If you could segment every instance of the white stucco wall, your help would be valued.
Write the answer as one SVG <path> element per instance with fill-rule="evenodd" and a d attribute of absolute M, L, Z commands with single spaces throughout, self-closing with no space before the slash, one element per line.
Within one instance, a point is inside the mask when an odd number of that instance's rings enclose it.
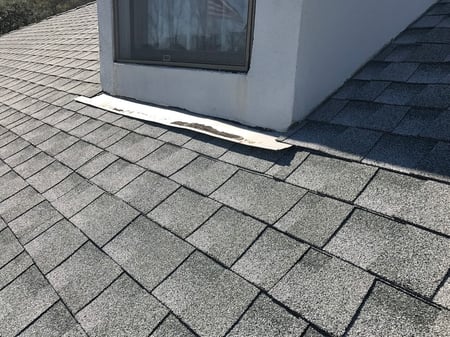
<path fill-rule="evenodd" d="M 294 120 L 300 120 L 305 117 L 318 105 L 373 56 L 386 44 L 416 19 L 437 0 L 303 0 L 297 71 L 295 107 Z"/>
<path fill-rule="evenodd" d="M 120 64 L 113 62 L 113 51 L 112 0 L 98 0 L 101 60 L 101 80 L 104 91 L 113 95 L 127 97 L 160 105 L 182 108 L 198 113 L 237 121 L 244 124 L 284 131 L 294 122 L 303 118 L 378 50 L 424 11 L 434 0 L 257 0 L 254 39 L 249 73 L 245 74 L 155 66 Z"/>

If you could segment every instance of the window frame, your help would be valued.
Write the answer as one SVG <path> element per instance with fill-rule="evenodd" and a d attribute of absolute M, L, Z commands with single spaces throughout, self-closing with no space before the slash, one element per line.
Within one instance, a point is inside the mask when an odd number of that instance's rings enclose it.
<path fill-rule="evenodd" d="M 235 65 L 217 64 L 182 62 L 164 61 L 142 60 L 129 58 L 120 58 L 119 23 L 118 4 L 120 0 L 113 0 L 113 23 L 114 45 L 114 62 L 126 64 L 134 64 L 158 66 L 181 68 L 210 70 L 247 73 L 250 68 L 250 62 L 251 58 L 254 34 L 255 18 L 256 0 L 247 0 L 249 3 L 249 7 L 247 19 L 247 31 L 246 42 L 245 61 L 244 65 Z M 132 25 L 130 29 L 133 35 L 134 28 Z M 132 6 L 132 1 L 134 0 L 130 0 L 130 6 Z"/>

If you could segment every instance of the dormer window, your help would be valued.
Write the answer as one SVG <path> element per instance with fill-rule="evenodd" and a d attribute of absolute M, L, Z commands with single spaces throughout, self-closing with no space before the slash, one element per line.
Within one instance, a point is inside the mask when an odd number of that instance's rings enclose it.
<path fill-rule="evenodd" d="M 116 61 L 127 63 L 143 63 L 147 64 L 247 72 L 249 67 L 250 53 L 252 36 L 254 0 L 116 0 L 115 4 L 116 36 Z"/>

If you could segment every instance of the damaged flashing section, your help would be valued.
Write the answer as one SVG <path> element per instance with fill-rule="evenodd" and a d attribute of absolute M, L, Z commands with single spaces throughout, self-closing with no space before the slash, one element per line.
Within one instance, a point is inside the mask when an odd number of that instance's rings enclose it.
<path fill-rule="evenodd" d="M 81 96 L 75 99 L 79 102 L 118 114 L 142 120 L 179 128 L 186 129 L 234 142 L 254 147 L 277 151 L 290 148 L 290 144 L 283 143 L 277 140 L 281 134 L 272 132 L 264 132 L 210 118 L 201 117 L 178 111 L 168 108 L 164 108 L 133 102 L 123 99 L 110 96 L 102 93 L 101 95 L 91 98 Z"/>

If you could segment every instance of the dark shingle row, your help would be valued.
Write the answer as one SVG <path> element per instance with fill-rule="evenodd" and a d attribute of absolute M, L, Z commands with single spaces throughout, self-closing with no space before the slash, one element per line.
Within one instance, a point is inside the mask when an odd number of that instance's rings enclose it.
<path fill-rule="evenodd" d="M 377 56 L 360 70 L 331 97 L 327 100 L 308 117 L 308 121 L 302 126 L 287 141 L 292 144 L 306 147 L 397 171 L 421 175 L 449 182 L 450 163 L 448 153 L 450 145 L 450 79 L 448 62 L 450 59 L 449 14 L 440 9 L 448 7 L 446 3 L 440 2 L 434 6 L 423 16 L 383 49 Z"/>

